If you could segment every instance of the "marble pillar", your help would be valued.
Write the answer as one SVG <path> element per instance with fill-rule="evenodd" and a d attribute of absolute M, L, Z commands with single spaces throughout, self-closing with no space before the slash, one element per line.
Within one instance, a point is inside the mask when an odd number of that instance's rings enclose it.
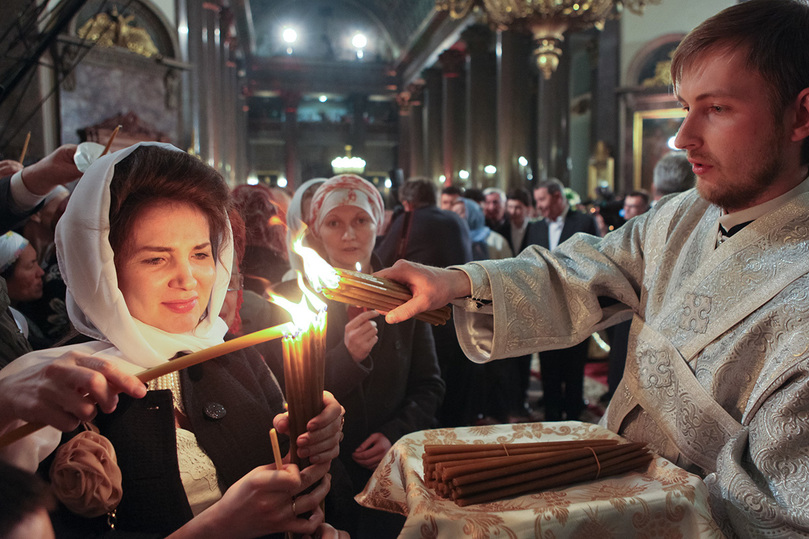
<path fill-rule="evenodd" d="M 474 186 L 486 184 L 493 176 L 483 170 L 488 165 L 496 165 L 496 155 L 497 145 L 496 90 L 497 62 L 494 49 L 495 41 L 495 34 L 488 26 L 478 24 L 469 27 L 460 35 L 467 45 L 466 86 L 466 126 L 464 130 L 466 149 L 466 163 L 464 168 L 470 172 L 468 185 Z"/>
<path fill-rule="evenodd" d="M 442 123 L 443 161 L 442 172 L 446 179 L 446 186 L 458 182 L 458 172 L 463 168 L 465 160 L 464 135 L 465 125 L 465 83 L 463 75 L 465 70 L 466 57 L 463 52 L 455 49 L 448 49 L 438 56 L 442 69 L 443 92 Z"/>

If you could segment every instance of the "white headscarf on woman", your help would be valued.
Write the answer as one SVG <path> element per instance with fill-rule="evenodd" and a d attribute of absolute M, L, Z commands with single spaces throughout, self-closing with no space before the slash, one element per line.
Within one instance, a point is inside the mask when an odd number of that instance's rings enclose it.
<path fill-rule="evenodd" d="M 56 229 L 57 256 L 61 272 L 68 289 L 66 302 L 70 319 L 78 331 L 98 341 L 29 353 L 12 362 L 0 372 L 0 378 L 40 363 L 53 361 L 69 350 L 106 359 L 125 372 L 136 374 L 142 370 L 168 361 L 179 352 L 193 352 L 221 343 L 227 330 L 226 324 L 218 315 L 228 286 L 233 250 L 232 235 L 228 227 L 227 237 L 223 238 L 216 263 L 216 278 L 204 318 L 193 331 L 182 334 L 171 334 L 138 321 L 131 316 L 118 284 L 113 251 L 109 242 L 110 183 L 115 165 L 141 146 L 155 146 L 174 151 L 182 151 L 168 144 L 146 142 L 137 144 L 100 158 L 90 166 L 78 183 L 70 202 Z M 62 433 L 51 427 L 47 427 L 6 448 L 2 455 L 20 467 L 32 469 L 58 445 Z"/>
<path fill-rule="evenodd" d="M 293 251 L 293 243 L 297 238 L 306 222 L 305 221 L 306 217 L 303 213 L 303 200 L 306 193 L 310 191 L 313 196 L 316 189 L 328 179 L 324 178 L 313 178 L 300 185 L 296 190 L 289 205 L 286 216 L 287 226 L 287 248 L 291 271 L 292 272 L 289 277 L 285 275 L 285 280 L 288 278 L 295 278 L 294 271 L 304 271 L 301 257 Z M 304 246 L 313 247 L 309 243 L 309 238 L 304 238 Z"/>
<path fill-rule="evenodd" d="M 192 332 L 184 334 L 171 334 L 138 321 L 131 316 L 118 285 L 113 252 L 108 240 L 109 234 L 110 182 L 113 176 L 115 165 L 139 147 L 152 145 L 175 151 L 182 151 L 168 144 L 152 143 L 140 143 L 100 159 L 91 165 L 79 182 L 69 204 L 56 229 L 57 256 L 61 273 L 68 289 L 66 304 L 70 318 L 78 331 L 94 339 L 109 342 L 119 349 L 128 362 L 146 368 L 162 363 L 180 352 L 193 352 L 222 342 L 228 327 L 218 316 L 228 286 L 232 256 L 232 238 L 229 230 L 220 250 L 222 256 L 217 259 L 215 284 L 207 308 L 207 314 Z"/>

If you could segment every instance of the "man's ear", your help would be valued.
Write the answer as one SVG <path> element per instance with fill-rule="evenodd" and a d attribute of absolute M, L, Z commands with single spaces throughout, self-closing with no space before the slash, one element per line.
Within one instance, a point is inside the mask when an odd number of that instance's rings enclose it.
<path fill-rule="evenodd" d="M 404 208 L 406 212 L 414 211 L 413 210 L 413 206 L 411 202 L 407 200 L 403 201 L 402 200 L 402 205 Z"/>
<path fill-rule="evenodd" d="M 792 132 L 791 141 L 797 142 L 809 137 L 809 88 L 805 88 L 798 95 L 795 102 L 795 115 L 794 122 L 792 126 Z"/>

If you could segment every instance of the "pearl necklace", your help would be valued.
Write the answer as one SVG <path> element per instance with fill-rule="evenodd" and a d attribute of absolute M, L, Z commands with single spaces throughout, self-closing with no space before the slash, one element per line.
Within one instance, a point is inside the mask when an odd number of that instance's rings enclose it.
<path fill-rule="evenodd" d="M 184 414 L 184 407 L 182 401 L 182 394 L 180 380 L 179 371 L 175 371 L 159 377 L 147 383 L 148 389 L 151 390 L 162 390 L 166 389 L 171 390 L 174 407 L 182 413 Z"/>

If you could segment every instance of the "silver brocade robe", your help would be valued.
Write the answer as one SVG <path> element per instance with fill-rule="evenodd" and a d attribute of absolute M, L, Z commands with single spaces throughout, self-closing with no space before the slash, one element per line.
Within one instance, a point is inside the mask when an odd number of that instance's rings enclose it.
<path fill-rule="evenodd" d="M 714 517 L 728 535 L 782 537 L 809 534 L 809 194 L 803 194 L 757 220 L 716 248 L 718 208 L 702 200 L 694 190 L 670 198 L 603 239 L 577 234 L 553 252 L 530 246 L 518 258 L 474 263 L 461 267 L 472 279 L 474 299 L 494 300 L 491 305 L 468 299 L 454 309 L 459 338 L 468 357 L 478 362 L 570 346 L 585 339 L 594 331 L 633 316 L 625 375 L 601 423 L 629 439 L 644 442 L 661 455 L 704 476 L 711 492 Z M 598 297 L 616 298 L 623 305 L 602 308 Z"/>

